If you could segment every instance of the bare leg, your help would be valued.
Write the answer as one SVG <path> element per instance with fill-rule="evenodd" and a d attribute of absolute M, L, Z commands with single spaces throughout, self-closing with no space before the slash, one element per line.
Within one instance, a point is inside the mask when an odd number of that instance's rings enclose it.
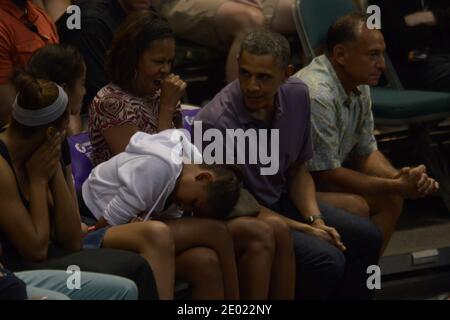
<path fill-rule="evenodd" d="M 259 28 L 264 25 L 264 17 L 260 9 L 240 3 L 233 2 L 229 2 L 222 5 L 217 12 L 215 19 L 216 28 L 221 39 L 224 44 L 232 44 L 228 55 L 226 68 L 227 82 L 231 82 L 237 78 L 238 72 L 237 57 L 244 34 L 250 30 Z"/>
<path fill-rule="evenodd" d="M 347 193 L 317 192 L 317 200 L 338 208 L 343 209 L 358 216 L 370 218 L 372 222 L 380 228 L 383 234 L 383 245 L 381 253 L 383 253 L 388 244 L 402 211 L 403 203 L 403 199 L 395 196 L 381 196 L 363 197 L 359 195 Z"/>
<path fill-rule="evenodd" d="M 164 223 L 156 221 L 150 221 L 148 222 L 134 223 L 112 227 L 107 231 L 103 240 L 103 247 L 133 251 L 144 257 L 150 265 L 154 275 L 160 299 L 173 299 L 174 282 L 175 274 L 175 263 L 174 244 L 170 230 Z"/>
<path fill-rule="evenodd" d="M 273 16 L 271 23 L 271 29 L 277 32 L 284 34 L 291 34 L 296 32 L 295 21 L 294 23 L 292 8 L 293 0 L 279 0 Z"/>
<path fill-rule="evenodd" d="M 403 204 L 404 200 L 400 197 L 394 196 L 377 196 L 372 197 L 366 197 L 367 202 L 369 203 L 371 214 L 371 218 L 372 222 L 380 228 L 383 234 L 383 244 L 381 254 L 384 252 L 387 246 L 394 231 L 399 218 L 402 212 Z"/>
<path fill-rule="evenodd" d="M 221 300 L 225 299 L 223 277 L 220 259 L 217 255 L 214 250 L 204 247 L 196 247 L 180 253 L 176 259 L 176 277 L 181 280 L 188 282 L 190 285 L 192 290 L 191 299 L 194 300 Z"/>
<path fill-rule="evenodd" d="M 191 218 L 183 218 L 181 219 L 169 220 L 165 221 L 171 230 L 174 238 L 176 255 L 183 253 L 187 250 L 196 247 L 205 247 L 214 251 L 219 260 L 223 276 L 222 285 L 224 288 L 225 299 L 239 299 L 239 286 L 233 242 L 230 234 L 225 224 L 215 220 Z"/>
<path fill-rule="evenodd" d="M 231 233 L 233 238 L 238 268 L 239 280 L 241 299 L 247 300 L 248 299 L 267 299 L 269 290 L 270 282 L 271 269 L 275 248 L 275 243 L 273 231 L 267 224 L 260 219 L 247 217 L 242 217 L 227 221 L 227 226 Z"/>
<path fill-rule="evenodd" d="M 370 214 L 370 209 L 368 204 L 366 200 L 362 196 L 355 194 L 348 193 L 326 192 L 316 192 L 317 202 L 322 202 L 337 208 L 341 209 L 359 216 L 369 218 Z"/>
<path fill-rule="evenodd" d="M 269 299 L 281 299 L 285 300 L 294 298 L 295 292 L 295 275 L 296 271 L 295 264 L 295 258 L 291 231 L 287 223 L 280 218 L 270 214 L 270 210 L 263 207 L 257 218 L 261 219 L 271 227 L 274 233 L 276 247 L 275 250 L 275 255 L 273 260 L 269 295 Z"/>

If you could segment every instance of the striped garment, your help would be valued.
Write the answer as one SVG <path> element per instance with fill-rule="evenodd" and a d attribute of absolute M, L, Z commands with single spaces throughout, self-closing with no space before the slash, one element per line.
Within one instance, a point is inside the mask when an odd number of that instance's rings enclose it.
<path fill-rule="evenodd" d="M 154 96 L 144 98 L 135 96 L 113 83 L 109 83 L 98 92 L 89 109 L 89 134 L 93 149 L 92 158 L 95 165 L 99 164 L 110 159 L 113 155 L 110 150 L 103 136 L 103 131 L 113 127 L 129 124 L 137 126 L 140 131 L 152 134 L 157 132 L 159 107 L 160 103 L 160 92 L 158 91 Z"/>

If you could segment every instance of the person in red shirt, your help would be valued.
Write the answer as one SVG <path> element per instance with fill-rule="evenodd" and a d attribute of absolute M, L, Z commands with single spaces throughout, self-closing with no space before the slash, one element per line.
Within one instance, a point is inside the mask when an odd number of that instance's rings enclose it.
<path fill-rule="evenodd" d="M 58 43 L 59 39 L 57 33 L 56 28 L 50 17 L 40 8 L 28 0 L 0 0 L 0 128 L 8 123 L 11 110 L 11 106 L 16 93 L 10 82 L 10 79 L 16 67 L 25 67 L 32 54 L 38 49 L 48 44 Z"/>

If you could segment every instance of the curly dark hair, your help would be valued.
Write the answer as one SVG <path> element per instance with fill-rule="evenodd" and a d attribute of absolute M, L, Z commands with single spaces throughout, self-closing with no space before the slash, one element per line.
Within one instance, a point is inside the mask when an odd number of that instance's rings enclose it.
<path fill-rule="evenodd" d="M 201 168 L 212 172 L 216 178 L 207 185 L 206 189 L 208 206 L 207 210 L 213 213 L 215 218 L 222 219 L 226 219 L 236 205 L 239 199 L 242 177 L 242 172 L 239 167 L 235 165 L 201 164 Z"/>
<path fill-rule="evenodd" d="M 152 11 L 143 11 L 129 15 L 117 30 L 114 36 L 110 50 L 108 52 L 105 67 L 107 73 L 111 80 L 122 88 L 129 91 L 133 92 L 135 83 L 134 79 L 139 59 L 146 49 L 150 46 L 153 41 L 168 38 L 174 38 L 173 32 L 167 21 L 156 13 Z"/>

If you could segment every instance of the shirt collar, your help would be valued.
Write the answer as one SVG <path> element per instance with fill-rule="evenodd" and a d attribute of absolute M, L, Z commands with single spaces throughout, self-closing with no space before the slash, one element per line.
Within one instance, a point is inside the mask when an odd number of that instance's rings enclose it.
<path fill-rule="evenodd" d="M 0 8 L 12 16 L 19 20 L 23 18 L 25 15 L 24 11 L 16 5 L 13 1 L 5 0 L 1 0 L 0 3 Z M 30 11 L 30 6 L 28 0 L 27 3 L 27 10 Z"/>
<path fill-rule="evenodd" d="M 349 96 L 346 92 L 342 84 L 342 83 L 338 77 L 333 66 L 326 55 L 323 55 L 317 58 L 324 64 L 327 69 L 329 74 L 333 81 L 337 89 L 338 97 L 340 103 L 348 107 L 350 106 L 352 101 L 355 97 L 359 97 L 362 93 L 360 89 L 357 86 L 354 90 Z"/>

